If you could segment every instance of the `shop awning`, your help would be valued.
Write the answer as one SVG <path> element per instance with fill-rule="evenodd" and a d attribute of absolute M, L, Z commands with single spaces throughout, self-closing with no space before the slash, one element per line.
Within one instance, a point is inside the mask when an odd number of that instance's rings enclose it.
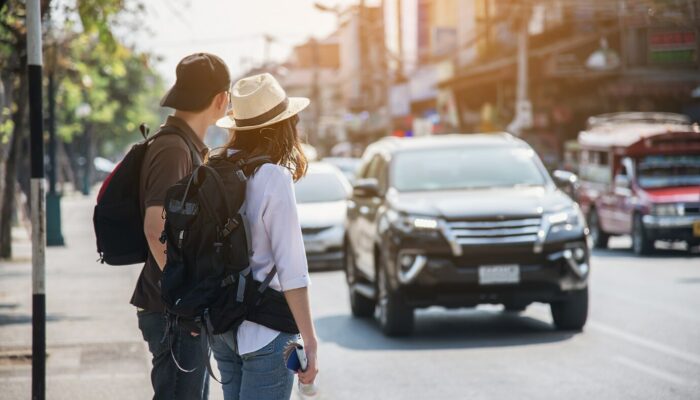
<path fill-rule="evenodd" d="M 453 78 L 438 83 L 438 87 L 442 88 L 447 87 L 451 87 L 456 90 L 472 87 L 478 85 L 503 79 L 515 79 L 514 73 L 517 62 L 516 56 L 509 56 L 484 64 L 476 64 L 463 71 Z M 574 37 L 530 50 L 528 58 L 532 59 L 573 50 L 581 46 L 588 45 L 599 40 L 603 37 L 619 32 L 619 28 L 609 28 L 593 33 Z M 600 76 L 602 73 L 591 71 L 591 75 Z"/>

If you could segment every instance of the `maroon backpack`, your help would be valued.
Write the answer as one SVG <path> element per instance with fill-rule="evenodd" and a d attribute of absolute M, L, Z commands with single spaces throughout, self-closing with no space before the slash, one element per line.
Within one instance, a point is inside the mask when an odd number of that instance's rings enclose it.
<path fill-rule="evenodd" d="M 176 134 L 184 140 L 191 152 L 193 163 L 197 166 L 202 163 L 194 146 L 186 134 L 171 126 L 165 126 L 148 138 L 149 128 L 144 124 L 140 124 L 140 131 L 143 136 L 144 140 L 132 146 L 124 158 L 114 169 L 102 184 L 98 195 L 93 217 L 97 248 L 100 262 L 112 265 L 127 265 L 145 262 L 148 256 L 148 244 L 144 234 L 142 213 L 139 195 L 141 170 L 149 143 L 161 135 Z"/>

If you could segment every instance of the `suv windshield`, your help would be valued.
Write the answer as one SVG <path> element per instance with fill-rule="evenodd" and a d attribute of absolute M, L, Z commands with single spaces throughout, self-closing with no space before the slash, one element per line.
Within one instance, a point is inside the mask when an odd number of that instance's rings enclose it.
<path fill-rule="evenodd" d="M 680 186 L 695 186 L 700 185 L 700 155 L 655 155 L 644 157 L 638 160 L 637 166 L 638 182 L 641 187 L 646 188 L 677 187 Z"/>
<path fill-rule="evenodd" d="M 420 191 L 462 189 L 524 186 L 545 186 L 546 180 L 538 164 L 533 150 L 525 148 L 494 146 L 462 147 L 457 148 L 427 149 L 400 153 L 396 155 L 391 184 L 399 191 Z"/>
<path fill-rule="evenodd" d="M 338 176 L 333 173 L 310 173 L 295 183 L 295 188 L 296 200 L 298 204 L 305 203 L 329 202 L 345 200 L 347 196 L 346 189 Z"/>

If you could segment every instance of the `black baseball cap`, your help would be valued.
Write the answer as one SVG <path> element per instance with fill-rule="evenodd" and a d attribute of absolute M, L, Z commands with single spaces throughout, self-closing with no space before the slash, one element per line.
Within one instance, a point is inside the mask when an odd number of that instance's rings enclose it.
<path fill-rule="evenodd" d="M 206 108 L 217 94 L 230 89 L 231 80 L 228 68 L 222 59 L 212 54 L 204 53 L 196 53 L 183 58 L 176 67 L 176 82 L 165 95 L 162 99 L 160 105 L 164 107 L 170 107 L 178 110 L 189 111 L 199 111 Z"/>

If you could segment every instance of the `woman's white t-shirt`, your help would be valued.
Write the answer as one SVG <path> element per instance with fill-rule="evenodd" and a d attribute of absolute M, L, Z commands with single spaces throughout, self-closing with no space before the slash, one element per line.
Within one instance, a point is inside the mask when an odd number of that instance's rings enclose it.
<path fill-rule="evenodd" d="M 246 200 L 244 210 L 249 229 L 252 251 L 250 262 L 254 279 L 262 282 L 276 264 L 277 274 L 270 283 L 270 287 L 281 292 L 309 286 L 310 282 L 303 238 L 298 218 L 292 177 L 289 169 L 273 164 L 265 164 L 247 181 Z M 280 332 L 250 321 L 244 321 L 239 328 L 237 336 L 238 354 L 243 355 L 260 349 L 276 338 Z"/>

